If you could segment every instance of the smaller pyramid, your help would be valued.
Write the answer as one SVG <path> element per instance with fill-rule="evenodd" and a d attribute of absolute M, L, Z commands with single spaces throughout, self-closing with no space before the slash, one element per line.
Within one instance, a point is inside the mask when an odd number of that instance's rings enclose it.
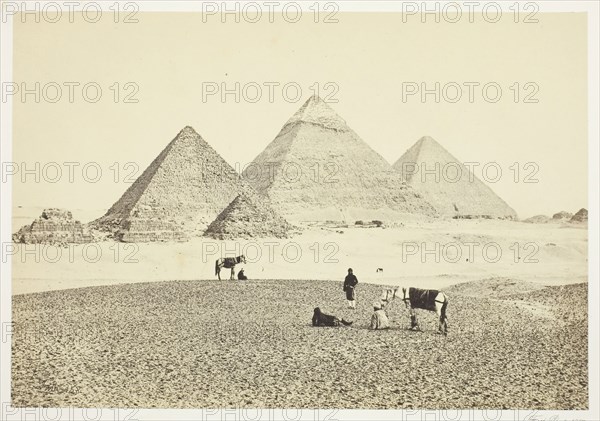
<path fill-rule="evenodd" d="M 266 203 L 255 200 L 244 194 L 240 194 L 227 206 L 207 228 L 204 235 L 217 239 L 225 240 L 274 237 L 277 238 L 288 238 L 293 227 L 282 217 L 278 214 Z"/>
<path fill-rule="evenodd" d="M 456 218 L 489 218 L 516 219 L 516 212 L 489 187 L 476 177 L 462 162 L 457 159 L 431 137 L 425 136 L 420 139 L 400 157 L 393 167 L 402 174 L 403 179 L 417 192 L 434 207 L 440 215 Z"/>

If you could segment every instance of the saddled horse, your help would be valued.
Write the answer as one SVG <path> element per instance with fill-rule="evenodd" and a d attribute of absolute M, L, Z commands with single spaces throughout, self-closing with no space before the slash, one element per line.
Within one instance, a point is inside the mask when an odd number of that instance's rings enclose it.
<path fill-rule="evenodd" d="M 448 304 L 448 298 L 446 294 L 440 291 L 431 289 L 423 289 L 411 287 L 409 288 L 402 288 L 402 292 L 400 295 L 400 286 L 393 288 L 384 288 L 381 298 L 382 308 L 396 298 L 401 298 L 410 312 L 411 322 L 410 330 L 421 330 L 418 321 L 415 309 L 422 309 L 436 312 L 439 321 L 438 326 L 438 332 L 447 335 L 447 317 L 446 312 Z"/>
<path fill-rule="evenodd" d="M 219 280 L 221 280 L 220 275 L 221 268 L 226 268 L 231 269 L 231 273 L 230 280 L 234 280 L 235 276 L 235 268 L 236 264 L 242 263 L 246 264 L 246 260 L 244 255 L 240 255 L 242 256 L 220 258 L 216 260 L 215 265 L 215 275 L 217 275 Z"/>

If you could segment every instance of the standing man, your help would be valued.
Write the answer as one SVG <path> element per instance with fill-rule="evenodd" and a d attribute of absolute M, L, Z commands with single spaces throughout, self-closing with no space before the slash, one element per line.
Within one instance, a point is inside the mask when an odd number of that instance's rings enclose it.
<path fill-rule="evenodd" d="M 353 271 L 350 267 L 348 270 L 348 274 L 345 278 L 343 290 L 346 292 L 346 298 L 348 301 L 348 308 L 352 309 L 356 309 L 355 298 L 355 288 L 358 283 L 357 277 L 353 273 Z"/>

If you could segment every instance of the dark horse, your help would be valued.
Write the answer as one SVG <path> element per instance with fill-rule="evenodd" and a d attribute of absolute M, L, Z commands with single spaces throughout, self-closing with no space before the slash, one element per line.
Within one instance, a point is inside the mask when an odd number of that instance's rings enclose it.
<path fill-rule="evenodd" d="M 217 275 L 219 280 L 221 280 L 220 275 L 221 268 L 226 268 L 231 269 L 231 273 L 230 280 L 234 280 L 235 272 L 235 268 L 236 264 L 242 263 L 246 264 L 246 260 L 244 255 L 240 255 L 242 256 L 232 257 L 220 258 L 216 260 L 215 265 L 215 275 Z"/>

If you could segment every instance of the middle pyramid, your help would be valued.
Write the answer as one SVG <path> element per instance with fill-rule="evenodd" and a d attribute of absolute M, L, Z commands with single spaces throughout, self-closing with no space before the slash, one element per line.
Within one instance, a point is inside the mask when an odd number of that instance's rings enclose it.
<path fill-rule="evenodd" d="M 311 96 L 285 124 L 275 139 L 254 160 L 244 171 L 244 178 L 260 194 L 267 197 L 275 209 L 287 219 L 298 221 L 345 221 L 349 223 L 362 219 L 399 220 L 407 214 L 436 215 L 434 208 L 409 186 L 384 158 L 368 146 L 329 105 L 317 96 Z"/>

